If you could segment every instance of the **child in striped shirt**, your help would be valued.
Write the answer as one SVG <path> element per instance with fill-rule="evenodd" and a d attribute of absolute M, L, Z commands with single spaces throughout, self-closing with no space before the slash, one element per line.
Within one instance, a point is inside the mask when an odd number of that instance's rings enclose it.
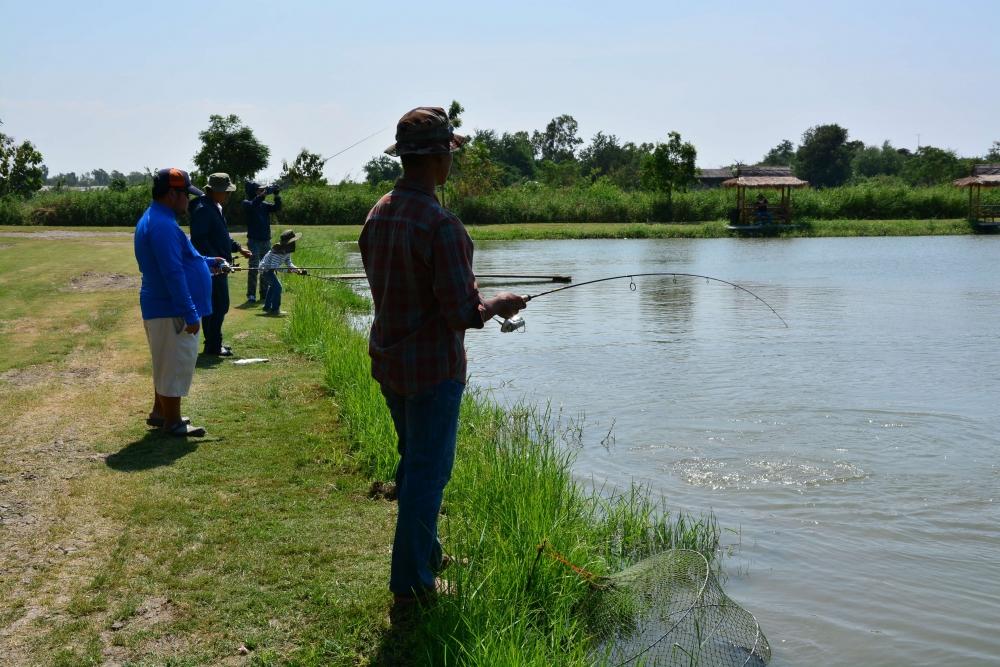
<path fill-rule="evenodd" d="M 271 316 L 280 316 L 286 314 L 280 309 L 282 286 L 277 274 L 279 270 L 285 270 L 303 275 L 308 274 L 305 270 L 297 268 L 291 261 L 290 255 L 295 249 L 295 242 L 301 238 L 301 234 L 297 234 L 292 230 L 286 230 L 280 236 L 279 243 L 272 246 L 271 250 L 267 252 L 261 260 L 258 267 L 264 287 L 263 310 Z"/>

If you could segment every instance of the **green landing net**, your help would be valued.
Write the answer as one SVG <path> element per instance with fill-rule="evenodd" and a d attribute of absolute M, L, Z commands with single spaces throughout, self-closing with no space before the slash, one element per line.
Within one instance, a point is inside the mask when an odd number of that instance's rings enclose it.
<path fill-rule="evenodd" d="M 771 656 L 770 647 L 754 616 L 726 596 L 703 555 L 697 551 L 677 549 L 660 552 L 612 576 L 590 579 L 591 591 L 581 604 L 580 611 L 595 647 L 590 655 L 596 664 L 636 667 L 759 667 L 767 664 Z M 589 573 L 574 567 L 584 577 Z"/>

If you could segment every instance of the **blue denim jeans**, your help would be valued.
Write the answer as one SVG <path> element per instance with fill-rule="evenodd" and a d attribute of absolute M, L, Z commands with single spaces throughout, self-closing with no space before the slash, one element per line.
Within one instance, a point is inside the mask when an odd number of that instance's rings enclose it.
<path fill-rule="evenodd" d="M 256 269 L 263 257 L 271 248 L 271 244 L 269 240 L 248 239 L 247 245 L 253 256 L 248 260 L 249 268 L 247 275 L 247 298 L 256 297 L 259 272 Z M 266 291 L 265 282 L 261 275 L 260 282 L 261 301 L 264 299 Z"/>
<path fill-rule="evenodd" d="M 395 594 L 408 594 L 433 590 L 435 571 L 441 566 L 442 552 L 437 532 L 437 522 L 445 487 L 450 478 L 454 462 L 460 403 L 465 384 L 449 379 L 420 394 L 408 397 L 397 394 L 383 386 L 382 390 L 397 432 L 400 458 L 396 474 L 398 513 L 393 545 L 389 588 Z"/>
<path fill-rule="evenodd" d="M 277 276 L 277 271 L 261 271 L 261 289 L 263 293 L 263 309 L 267 311 L 272 311 L 276 312 L 280 310 L 282 291 L 282 286 Z"/>

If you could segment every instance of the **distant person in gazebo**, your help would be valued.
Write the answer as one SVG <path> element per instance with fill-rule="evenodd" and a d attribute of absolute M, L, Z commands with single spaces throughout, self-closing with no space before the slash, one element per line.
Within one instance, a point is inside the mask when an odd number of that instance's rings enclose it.
<path fill-rule="evenodd" d="M 768 209 L 769 202 L 762 192 L 756 197 L 755 208 L 755 221 L 759 224 L 771 224 L 773 221 L 773 217 L 771 213 Z"/>

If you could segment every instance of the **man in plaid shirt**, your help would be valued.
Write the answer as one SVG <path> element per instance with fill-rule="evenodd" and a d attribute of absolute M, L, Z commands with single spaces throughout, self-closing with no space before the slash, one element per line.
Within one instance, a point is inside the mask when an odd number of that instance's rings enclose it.
<path fill-rule="evenodd" d="M 390 585 L 397 605 L 434 597 L 436 573 L 444 562 L 437 534 L 437 518 L 454 460 L 460 403 L 466 380 L 465 329 L 480 328 L 495 315 L 510 318 L 527 305 L 522 297 L 505 291 L 487 300 L 480 297 L 472 267 L 473 244 L 461 221 L 437 201 L 434 187 L 445 184 L 451 167 L 452 155 L 466 140 L 455 134 L 444 109 L 420 106 L 404 115 L 397 125 L 396 142 L 384 152 L 402 159 L 403 176 L 369 213 L 358 242 L 375 306 L 369 341 L 373 377 L 379 382 L 397 431 L 400 459 L 396 474 L 398 515 L 393 546 Z"/>

